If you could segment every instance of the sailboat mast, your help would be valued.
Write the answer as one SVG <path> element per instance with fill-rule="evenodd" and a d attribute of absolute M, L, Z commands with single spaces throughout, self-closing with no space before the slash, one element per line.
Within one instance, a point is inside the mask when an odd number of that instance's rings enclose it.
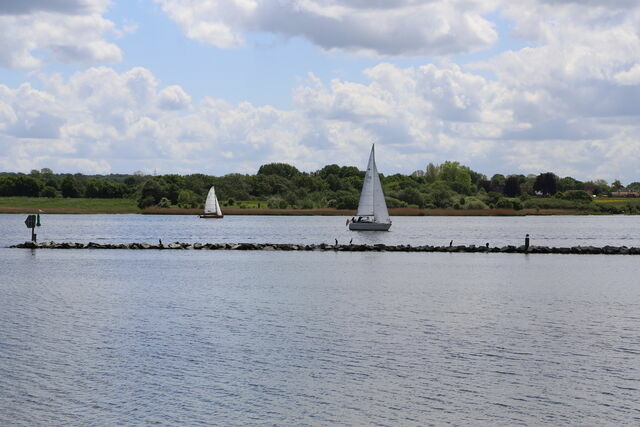
<path fill-rule="evenodd" d="M 374 181 L 377 176 L 377 170 L 375 162 L 375 144 L 372 144 L 372 149 L 371 153 L 372 161 L 372 181 L 373 179 Z M 372 193 L 372 199 L 373 215 L 374 221 L 376 220 L 375 209 L 375 193 L 376 193 L 375 189 L 375 185 L 371 185 Z"/>

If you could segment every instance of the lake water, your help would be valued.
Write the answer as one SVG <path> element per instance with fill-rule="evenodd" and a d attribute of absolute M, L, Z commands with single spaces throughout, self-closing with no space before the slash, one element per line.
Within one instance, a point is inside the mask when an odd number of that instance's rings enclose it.
<path fill-rule="evenodd" d="M 487 254 L 83 250 L 27 250 L 0 248 L 0 425 L 174 424 L 379 425 L 639 425 L 640 417 L 640 258 L 632 256 L 598 256 Z M 157 241 L 330 243 L 335 239 L 366 243 L 459 244 L 520 244 L 525 233 L 531 233 L 534 244 L 555 246 L 616 244 L 639 247 L 638 217 L 396 218 L 390 233 L 350 233 L 344 230 L 344 217 L 228 217 L 217 221 L 186 217 L 119 215 L 45 215 L 38 240 L 118 242 Z M 0 246 L 21 242 L 29 236 L 22 215 L 0 215 Z"/>

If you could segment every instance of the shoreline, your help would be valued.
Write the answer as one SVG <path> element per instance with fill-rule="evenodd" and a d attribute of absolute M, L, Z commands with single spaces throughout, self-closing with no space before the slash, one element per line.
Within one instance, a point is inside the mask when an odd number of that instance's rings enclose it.
<path fill-rule="evenodd" d="M 391 208 L 389 212 L 390 216 L 534 216 L 565 215 L 611 215 L 613 214 L 584 212 L 572 209 L 523 209 L 518 211 L 511 209 L 462 210 L 450 209 Z M 60 208 L 40 209 L 28 207 L 16 207 L 0 206 L 0 214 L 32 214 L 36 213 L 47 214 L 130 214 L 153 215 L 202 215 L 202 209 L 170 208 L 120 209 L 92 208 L 88 209 L 80 208 Z M 356 215 L 356 210 L 340 210 L 327 208 L 319 209 L 263 209 L 241 208 L 227 208 L 222 211 L 225 216 L 244 215 L 304 216 L 335 216 L 352 217 Z"/>

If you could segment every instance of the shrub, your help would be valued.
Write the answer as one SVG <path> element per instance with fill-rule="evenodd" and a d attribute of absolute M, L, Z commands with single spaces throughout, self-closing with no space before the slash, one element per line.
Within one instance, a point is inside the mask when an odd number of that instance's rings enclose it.
<path fill-rule="evenodd" d="M 200 198 L 197 194 L 190 190 L 181 190 L 178 195 L 178 205 L 183 208 L 196 208 L 200 206 Z"/>
<path fill-rule="evenodd" d="M 356 209 L 358 205 L 359 201 L 357 197 L 352 195 L 342 195 L 336 199 L 336 208 L 339 209 Z"/>
<path fill-rule="evenodd" d="M 502 198 L 496 202 L 495 207 L 499 209 L 513 209 L 513 204 L 511 200 Z"/>
<path fill-rule="evenodd" d="M 279 197 L 272 197 L 268 199 L 267 204 L 270 209 L 286 209 L 288 206 L 286 201 Z"/>
<path fill-rule="evenodd" d="M 514 210 L 518 211 L 523 209 L 523 205 L 521 201 L 517 199 L 513 199 L 515 200 L 512 200 L 512 205 Z"/>
<path fill-rule="evenodd" d="M 306 198 L 302 200 L 296 205 L 301 209 L 311 209 L 314 207 L 313 202 L 308 198 Z"/>
<path fill-rule="evenodd" d="M 579 200 L 591 202 L 592 201 L 592 197 L 585 191 L 581 190 L 569 190 L 562 193 L 558 193 L 560 194 L 560 198 L 567 200 Z"/>
<path fill-rule="evenodd" d="M 160 201 L 157 206 L 161 208 L 169 208 L 171 207 L 171 203 L 170 200 L 165 197 L 163 197 Z"/>
<path fill-rule="evenodd" d="M 155 204 L 155 199 L 150 195 L 139 199 L 137 204 L 140 209 L 143 209 L 147 207 L 152 206 Z"/>
<path fill-rule="evenodd" d="M 465 205 L 465 209 L 472 210 L 480 210 L 489 209 L 489 208 L 485 203 L 480 200 L 476 199 L 471 199 L 473 200 L 468 200 L 466 204 Z"/>
<path fill-rule="evenodd" d="M 391 197 L 385 197 L 385 201 L 387 205 L 388 208 L 402 208 L 407 207 L 407 203 L 401 200 Z"/>

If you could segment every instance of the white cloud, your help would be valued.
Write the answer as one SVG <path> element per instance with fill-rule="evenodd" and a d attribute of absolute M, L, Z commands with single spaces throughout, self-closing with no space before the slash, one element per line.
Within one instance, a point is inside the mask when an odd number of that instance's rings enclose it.
<path fill-rule="evenodd" d="M 507 1 L 451 1 L 277 0 L 268 3 L 262 0 L 159 0 L 165 10 L 193 38 L 222 47 L 238 47 L 249 32 L 267 32 L 287 37 L 302 36 L 324 49 L 383 55 L 448 54 L 489 46 L 497 37 L 495 28 L 486 20 L 487 12 L 496 11 L 512 23 L 513 36 L 522 39 L 528 47 L 499 53 L 478 63 L 461 66 L 444 57 L 419 67 L 402 67 L 386 61 L 363 71 L 364 83 L 340 79 L 323 81 L 311 73 L 293 92 L 293 109 L 285 110 L 243 102 L 234 105 L 211 95 L 195 101 L 179 86 L 162 86 L 151 71 L 140 67 L 121 73 L 107 67 L 90 68 L 67 78 L 43 75 L 42 91 L 25 84 L 14 89 L 0 85 L 0 169 L 11 170 L 38 167 L 79 167 L 122 171 L 197 172 L 212 173 L 253 172 L 263 163 L 282 160 L 309 171 L 330 163 L 363 165 L 370 143 L 377 142 L 380 169 L 386 173 L 413 171 L 430 161 L 459 160 L 487 173 L 536 173 L 549 170 L 575 177 L 638 180 L 637 156 L 640 151 L 640 8 L 633 2 L 537 0 Z M 83 56 L 99 57 L 97 44 L 89 55 L 78 46 L 61 50 L 58 44 L 25 43 L 23 61 L 40 60 L 29 54 L 44 46 L 61 61 L 80 61 Z M 35 14 L 57 14 L 34 1 L 28 10 L 0 17 L 16 19 Z M 99 27 L 102 3 L 92 3 L 99 8 L 90 10 Z M 88 12 L 81 8 L 69 17 L 86 18 Z M 98 35 L 111 30 L 108 21 Z M 106 47 L 101 57 L 113 55 Z"/>
<path fill-rule="evenodd" d="M 69 14 L 83 14 L 95 12 L 99 12 L 104 9 L 110 0 L 9 0 L 0 3 L 0 15 L 15 15 L 28 14 L 36 12 L 53 12 Z"/>
<path fill-rule="evenodd" d="M 119 47 L 104 40 L 104 35 L 109 33 L 118 34 L 115 24 L 101 16 L 109 5 L 107 0 L 71 0 L 67 1 L 57 0 L 47 1 L 39 0 L 0 2 L 0 66 L 15 68 L 34 68 L 49 60 L 78 64 L 112 63 L 121 61 L 122 55 Z"/>
<path fill-rule="evenodd" d="M 410 56 L 430 54 L 441 55 L 469 52 L 487 47 L 497 40 L 497 34 L 491 23 L 483 15 L 494 9 L 495 1 L 465 0 L 397 1 L 311 0 L 211 0 L 207 1 L 191 0 L 156 0 L 170 17 L 179 24 L 188 37 L 223 48 L 241 47 L 246 33 L 259 32 L 275 34 L 287 37 L 302 37 L 326 50 L 338 49 L 357 53 L 393 56 Z"/>
<path fill-rule="evenodd" d="M 331 163 L 362 165 L 370 144 L 377 142 L 380 168 L 384 173 L 407 172 L 423 167 L 430 161 L 458 160 L 486 172 L 513 172 L 534 173 L 551 170 L 585 179 L 598 172 L 598 177 L 638 179 L 634 153 L 640 152 L 640 126 L 634 118 L 624 116 L 584 117 L 562 108 L 555 108 L 556 116 L 541 114 L 559 100 L 534 91 L 525 92 L 471 73 L 452 63 L 401 68 L 386 62 L 365 71 L 370 82 L 363 84 L 338 80 L 325 83 L 313 75 L 294 91 L 295 109 L 286 111 L 269 106 L 257 107 L 249 103 L 232 104 L 209 96 L 194 104 L 179 86 L 162 87 L 150 70 L 136 68 L 120 73 L 106 67 L 92 68 L 64 79 L 56 74 L 43 82 L 45 90 L 39 91 L 26 84 L 14 89 L 0 85 L 0 169 L 9 170 L 49 167 L 75 172 L 72 166 L 82 167 L 83 172 L 126 171 L 197 172 L 220 174 L 235 172 L 255 172 L 259 165 L 271 161 L 288 162 L 306 170 L 314 170 Z"/>
<path fill-rule="evenodd" d="M 184 92 L 181 87 L 177 86 L 168 86 L 159 93 L 158 98 L 158 104 L 159 108 L 166 110 L 180 110 L 185 109 L 189 107 L 191 101 L 191 97 Z"/>

